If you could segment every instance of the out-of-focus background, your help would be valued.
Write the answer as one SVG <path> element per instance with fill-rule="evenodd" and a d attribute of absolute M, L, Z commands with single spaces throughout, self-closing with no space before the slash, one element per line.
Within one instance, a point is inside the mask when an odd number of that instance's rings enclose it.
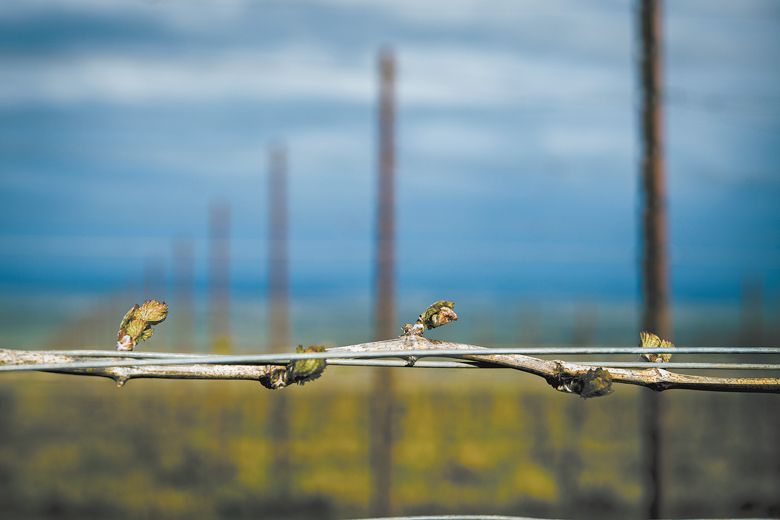
<path fill-rule="evenodd" d="M 388 81 L 387 143 L 394 156 L 395 263 L 393 332 L 437 298 L 455 299 L 461 321 L 432 335 L 482 345 L 634 345 L 641 324 L 639 11 L 630 1 L 267 1 L 5 0 L 0 9 L 0 346 L 10 348 L 113 347 L 118 322 L 129 305 L 151 297 L 168 300 L 172 313 L 143 350 L 256 352 L 314 343 L 341 345 L 374 339 L 377 207 L 388 192 L 380 191 L 380 55 L 395 73 Z M 105 381 L 44 374 L 0 377 L 0 509 L 6 517 L 340 517 L 387 513 L 504 513 L 559 517 L 623 517 L 645 514 L 639 391 L 621 387 L 610 397 L 587 401 L 554 392 L 540 378 L 496 371 L 396 371 L 390 478 L 378 476 L 371 429 L 375 372 L 332 366 L 317 383 L 272 393 L 253 383 L 134 381 L 120 391 Z M 772 1 L 677 1 L 663 4 L 663 104 L 672 331 L 678 345 L 778 345 L 780 300 L 780 4 Z M 669 516 L 780 516 L 780 401 L 774 396 L 670 392 L 661 399 L 663 515 Z M 288 427 L 280 431 L 273 421 L 281 412 Z"/>

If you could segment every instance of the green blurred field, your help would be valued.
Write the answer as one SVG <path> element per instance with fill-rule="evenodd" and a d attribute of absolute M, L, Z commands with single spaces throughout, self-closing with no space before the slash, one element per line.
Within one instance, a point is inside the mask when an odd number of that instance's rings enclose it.
<path fill-rule="evenodd" d="M 183 382 L 135 380 L 119 390 L 108 380 L 49 374 L 3 376 L 0 380 L 0 512 L 4 518 L 64 517 L 69 518 L 335 518 L 368 515 L 372 485 L 368 454 L 370 373 L 363 369 L 330 367 L 322 379 L 306 386 L 272 392 L 250 382 Z M 639 461 L 637 389 L 620 385 L 612 396 L 587 401 L 556 392 L 536 378 L 508 371 L 452 371 L 414 370 L 399 375 L 399 410 L 396 418 L 395 513 L 500 513 L 549 517 L 622 518 L 639 516 L 642 491 Z M 663 393 L 665 515 L 672 517 L 713 516 L 726 517 L 780 515 L 780 396 L 676 392 Z M 271 464 L 274 447 L 269 440 L 269 403 L 283 394 L 288 396 L 292 477 L 289 496 L 282 497 Z"/>

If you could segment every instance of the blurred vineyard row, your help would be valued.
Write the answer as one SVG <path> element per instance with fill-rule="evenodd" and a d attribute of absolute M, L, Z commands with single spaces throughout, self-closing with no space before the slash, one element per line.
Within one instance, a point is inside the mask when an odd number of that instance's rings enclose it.
<path fill-rule="evenodd" d="M 134 381 L 117 390 L 111 382 L 56 375 L 4 376 L 0 383 L 0 512 L 4 518 L 66 517 L 78 518 L 341 517 L 368 515 L 371 490 L 369 459 L 369 370 L 331 367 L 320 382 L 285 390 L 291 418 L 291 480 L 288 493 L 272 472 L 273 446 L 270 441 L 269 404 L 280 396 L 253 383 Z M 638 515 L 642 491 L 639 459 L 637 389 L 621 386 L 610 397 L 586 401 L 556 392 L 534 377 L 505 371 L 449 371 L 415 370 L 400 374 L 396 434 L 393 502 L 396 513 L 505 513 L 553 517 L 557 516 L 615 518 Z M 713 515 L 780 515 L 780 419 L 777 396 L 672 392 L 663 395 L 664 485 L 668 516 Z"/>

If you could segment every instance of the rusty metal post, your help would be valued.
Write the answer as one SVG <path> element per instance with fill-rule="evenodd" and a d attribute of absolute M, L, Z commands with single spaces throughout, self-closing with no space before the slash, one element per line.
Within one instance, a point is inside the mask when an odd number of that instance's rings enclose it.
<path fill-rule="evenodd" d="M 279 144 L 271 148 L 269 155 L 268 201 L 269 214 L 268 226 L 268 267 L 269 313 L 268 318 L 270 351 L 283 352 L 289 350 L 289 283 L 288 260 L 287 154 L 283 145 Z M 285 391 L 272 394 L 269 410 L 269 420 L 271 439 L 273 448 L 272 477 L 277 495 L 283 498 L 289 494 L 291 483 L 290 452 L 290 429 L 288 409 L 290 402 Z"/>
<path fill-rule="evenodd" d="M 378 170 L 375 290 L 375 330 L 377 339 L 387 339 L 397 335 L 395 292 L 395 202 L 394 198 L 395 154 L 395 60 L 393 52 L 385 48 L 379 55 L 379 100 L 378 139 L 379 151 Z M 395 405 L 394 374 L 388 369 L 376 369 L 374 376 L 374 385 L 372 396 L 371 462 L 374 484 L 371 508 L 374 516 L 389 516 L 392 509 L 393 431 L 393 420 Z"/>
<path fill-rule="evenodd" d="M 226 203 L 215 203 L 210 206 L 209 220 L 209 322 L 211 337 L 211 351 L 220 354 L 227 354 L 231 352 L 230 322 L 230 290 L 229 286 L 230 260 L 230 245 L 229 241 L 230 227 L 230 206 Z M 221 456 L 227 457 L 230 434 L 226 407 L 221 407 L 215 425 L 216 442 Z M 229 402 L 229 386 L 220 386 L 211 396 L 216 402 L 223 403 Z"/>
<path fill-rule="evenodd" d="M 288 255 L 287 158 L 287 154 L 283 145 L 277 145 L 270 150 L 269 165 L 268 203 L 269 213 L 269 227 L 268 231 L 269 243 L 268 285 L 270 298 L 269 307 L 269 341 L 271 349 L 275 352 L 283 352 L 289 348 L 289 288 Z"/>
<path fill-rule="evenodd" d="M 640 69 L 642 96 L 641 106 L 642 114 L 642 149 L 641 154 L 643 223 L 642 254 L 643 304 L 642 327 L 668 339 L 672 335 L 668 306 L 667 236 L 662 104 L 663 100 L 662 57 L 662 25 L 660 0 L 641 0 L 640 9 L 641 58 Z M 643 463 L 645 473 L 646 513 L 649 518 L 659 518 L 662 508 L 662 472 L 660 408 L 660 395 L 650 390 L 644 390 L 641 394 L 642 403 Z"/>
<path fill-rule="evenodd" d="M 230 217 L 230 207 L 226 204 L 213 204 L 210 209 L 209 228 L 210 253 L 209 260 L 209 319 L 212 344 L 212 351 L 222 353 L 230 352 L 231 348 L 230 327 L 230 297 L 229 280 L 230 246 L 229 239 Z"/>

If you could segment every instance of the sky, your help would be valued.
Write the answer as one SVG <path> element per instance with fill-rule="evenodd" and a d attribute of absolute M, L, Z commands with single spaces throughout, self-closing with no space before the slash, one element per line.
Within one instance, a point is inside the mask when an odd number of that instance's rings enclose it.
<path fill-rule="evenodd" d="M 297 2 L 234 0 L 173 1 L 6 0 L 0 4 L 0 287 L 3 296 L 51 291 L 99 293 L 139 281 L 151 261 L 171 269 L 172 242 L 193 240 L 198 284 L 204 287 L 207 275 L 207 223 L 211 205 L 230 204 L 233 292 L 264 297 L 267 280 L 267 169 L 269 145 L 282 142 L 289 152 L 291 272 L 294 299 L 319 294 L 341 299 L 371 294 L 376 182 L 377 55 L 381 48 L 392 48 L 398 61 L 397 212 L 399 290 L 402 298 L 451 296 L 636 301 L 639 296 L 639 101 L 635 2 L 623 1 L 401 1 L 313 0 Z M 667 1 L 663 18 L 666 151 L 671 282 L 674 301 L 739 301 L 746 281 L 761 284 L 768 300 L 780 300 L 780 66 L 780 3 L 768 0 Z"/>

